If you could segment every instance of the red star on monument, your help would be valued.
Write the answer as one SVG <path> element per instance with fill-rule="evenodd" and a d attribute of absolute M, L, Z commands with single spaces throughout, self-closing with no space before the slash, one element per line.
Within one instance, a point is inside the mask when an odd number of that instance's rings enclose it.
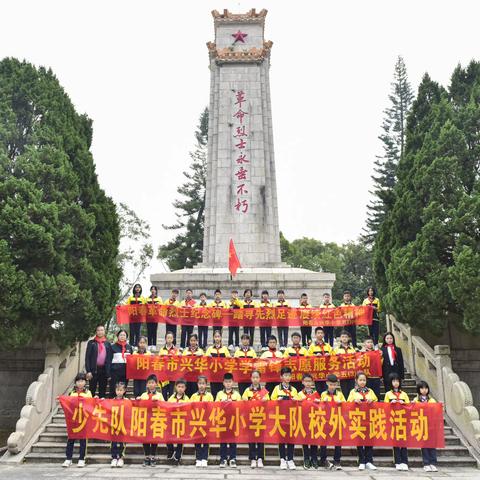
<path fill-rule="evenodd" d="M 244 33 L 239 30 L 235 33 L 231 35 L 234 37 L 234 42 L 232 43 L 236 43 L 238 41 L 245 43 L 245 37 L 249 35 L 245 33 Z"/>

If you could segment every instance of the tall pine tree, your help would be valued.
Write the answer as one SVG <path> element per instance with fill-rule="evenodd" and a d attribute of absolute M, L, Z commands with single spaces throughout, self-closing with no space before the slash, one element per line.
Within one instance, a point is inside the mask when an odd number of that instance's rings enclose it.
<path fill-rule="evenodd" d="M 189 171 L 183 173 L 188 180 L 176 190 L 183 198 L 175 201 L 173 205 L 176 210 L 177 222 L 173 225 L 163 227 L 170 230 L 181 230 L 172 241 L 159 247 L 158 258 L 165 260 L 171 270 L 190 268 L 202 261 L 205 211 L 206 179 L 207 145 L 208 139 L 208 108 L 201 113 L 195 136 L 197 143 L 196 149 L 189 154 L 192 160 Z"/>
<path fill-rule="evenodd" d="M 382 125 L 382 134 L 378 137 L 382 143 L 383 153 L 376 158 L 374 172 L 372 179 L 374 184 L 373 191 L 370 192 L 374 197 L 368 206 L 366 226 L 363 240 L 368 244 L 373 244 L 379 228 L 387 211 L 391 208 L 394 202 L 394 188 L 396 181 L 396 171 L 399 160 L 403 156 L 405 148 L 406 124 L 406 119 L 414 97 L 408 78 L 405 64 L 403 58 L 399 56 L 395 65 L 394 74 L 394 79 L 391 85 L 391 92 L 389 96 L 390 107 L 385 110 L 385 115 Z"/>

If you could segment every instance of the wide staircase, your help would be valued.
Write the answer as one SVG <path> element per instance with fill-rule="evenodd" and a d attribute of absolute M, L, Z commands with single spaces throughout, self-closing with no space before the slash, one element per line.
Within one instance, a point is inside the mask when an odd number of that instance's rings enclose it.
<path fill-rule="evenodd" d="M 49 423 L 45 426 L 37 441 L 32 445 L 31 450 L 25 457 L 25 463 L 61 463 L 65 457 L 65 447 L 67 438 L 65 418 L 60 406 Z M 438 452 L 438 465 L 451 467 L 476 467 L 477 463 L 459 437 L 454 432 L 451 426 L 445 424 L 444 429 L 446 447 Z M 89 440 L 87 450 L 87 464 L 108 464 L 110 460 L 110 443 L 96 440 Z M 376 465 L 380 467 L 393 467 L 392 448 L 384 447 L 375 447 L 374 452 L 374 460 Z M 125 463 L 141 465 L 144 457 L 141 444 L 127 444 Z M 357 466 L 356 448 L 352 447 L 342 447 L 342 466 Z M 265 465 L 279 465 L 278 445 L 266 445 Z M 181 464 L 192 465 L 195 461 L 194 445 L 185 445 Z M 403 387 L 412 399 L 416 393 L 416 380 L 407 372 Z M 239 465 L 246 465 L 250 463 L 248 459 L 248 445 L 238 444 L 237 461 Z M 417 449 L 409 449 L 409 463 L 411 467 L 422 467 L 421 451 Z M 219 444 L 211 444 L 209 458 L 209 465 L 219 465 Z M 167 464 L 166 445 L 159 445 L 157 453 L 158 464 Z M 303 459 L 301 446 L 297 446 L 295 450 L 295 460 L 298 466 L 302 464 Z M 332 460 L 333 448 L 328 448 L 328 458 Z M 132 386 L 130 381 L 128 396 L 133 397 Z M 78 444 L 76 444 L 74 455 L 78 455 Z M 224 329 L 224 337 L 227 329 Z"/>

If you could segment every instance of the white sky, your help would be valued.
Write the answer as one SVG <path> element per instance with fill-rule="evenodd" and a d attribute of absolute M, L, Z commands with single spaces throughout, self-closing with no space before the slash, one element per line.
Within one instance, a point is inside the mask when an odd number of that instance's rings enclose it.
<path fill-rule="evenodd" d="M 93 153 L 101 185 L 116 202 L 123 201 L 150 222 L 155 246 L 168 240 L 174 234 L 160 225 L 174 222 L 172 202 L 177 197 L 176 188 L 183 180 L 182 172 L 191 163 L 188 153 L 194 146 L 194 131 L 199 114 L 208 103 L 209 75 L 206 42 L 213 39 L 212 9 L 245 12 L 252 7 L 268 9 L 265 37 L 273 41 L 271 79 L 280 227 L 289 240 L 309 236 L 325 241 L 345 242 L 356 238 L 364 226 L 374 158 L 382 150 L 378 137 L 397 55 L 403 55 L 414 90 L 426 70 L 434 79 L 445 85 L 458 61 L 464 65 L 478 54 L 478 26 L 480 3 L 472 1 L 308 1 L 184 1 L 103 1 L 3 0 L 0 4 L 0 58 L 12 56 L 52 68 L 80 113 L 87 113 L 94 123 Z M 157 261 L 151 271 L 159 270 Z"/>

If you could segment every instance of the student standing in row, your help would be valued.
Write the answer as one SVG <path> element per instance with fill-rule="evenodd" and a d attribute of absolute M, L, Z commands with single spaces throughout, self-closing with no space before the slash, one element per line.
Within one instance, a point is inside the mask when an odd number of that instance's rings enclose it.
<path fill-rule="evenodd" d="M 324 328 L 318 325 L 315 329 L 315 340 L 310 345 L 308 352 L 308 356 L 327 356 L 332 354 L 333 350 L 329 343 L 325 343 L 324 338 Z M 315 386 L 318 392 L 321 393 L 326 389 L 326 381 L 316 381 Z"/>
<path fill-rule="evenodd" d="M 257 358 L 256 352 L 250 345 L 250 338 L 248 334 L 242 334 L 241 339 L 241 347 L 236 350 L 234 356 L 236 358 Z M 239 391 L 240 395 L 243 395 L 244 391 L 247 389 L 250 384 L 241 382 L 243 383 L 238 383 Z"/>
<path fill-rule="evenodd" d="M 133 348 L 128 342 L 128 335 L 126 330 L 118 330 L 117 337 L 117 341 L 112 346 L 111 380 L 110 381 L 110 398 L 114 398 L 116 394 L 115 387 L 118 382 L 122 382 L 128 385 L 128 380 L 126 377 L 126 367 L 127 357 L 133 353 Z"/>
<path fill-rule="evenodd" d="M 220 289 L 216 289 L 214 293 L 214 299 L 208 306 L 212 308 L 227 308 L 227 304 L 222 300 L 222 293 Z M 214 324 L 212 330 L 214 335 L 216 331 L 219 331 L 221 336 L 223 329 L 223 328 L 221 324 Z"/>
<path fill-rule="evenodd" d="M 379 315 L 381 312 L 381 307 L 380 300 L 376 297 L 376 293 L 374 287 L 368 287 L 367 291 L 367 295 L 363 302 L 362 306 L 371 306 L 373 309 L 373 317 L 371 326 L 369 326 L 369 335 L 373 338 L 375 346 L 379 345 L 378 344 L 379 338 Z"/>
<path fill-rule="evenodd" d="M 325 341 L 331 345 L 332 348 L 334 345 L 334 327 L 332 326 L 324 326 L 325 337 Z M 331 301 L 331 297 L 330 293 L 327 292 L 323 294 L 323 302 L 319 307 L 319 308 L 324 309 L 328 309 L 335 308 L 335 306 Z"/>
<path fill-rule="evenodd" d="M 258 306 L 253 299 L 253 294 L 251 289 L 244 289 L 244 298 L 242 304 L 242 308 L 257 308 Z M 245 325 L 243 331 L 244 333 L 250 335 L 251 343 L 253 346 L 254 342 L 255 326 L 247 324 L 248 320 L 245 320 Z"/>
<path fill-rule="evenodd" d="M 239 347 L 240 342 L 239 341 L 239 332 L 240 328 L 237 326 L 228 326 L 228 341 L 229 349 L 233 351 L 235 347 Z M 228 303 L 227 302 L 227 307 L 231 309 L 239 309 L 242 307 L 242 303 L 238 296 L 238 290 L 234 289 L 231 292 L 231 297 Z"/>
<path fill-rule="evenodd" d="M 272 326 L 266 327 L 260 327 L 260 340 L 262 351 L 267 351 L 268 338 L 272 333 Z M 272 305 L 269 299 L 269 294 L 267 290 L 263 290 L 261 294 L 261 299 L 259 307 L 264 308 L 271 308 Z"/>
<path fill-rule="evenodd" d="M 174 341 L 174 335 L 171 331 L 167 331 L 165 337 L 165 345 L 160 349 L 159 354 L 161 356 L 172 356 L 179 355 L 180 353 L 179 349 L 175 346 Z M 162 393 L 164 398 L 168 399 L 173 393 L 174 387 L 174 383 L 167 380 L 162 383 Z"/>
<path fill-rule="evenodd" d="M 312 327 L 308 326 L 301 326 L 300 328 L 302 345 L 307 348 L 311 342 Z M 311 307 L 308 300 L 308 296 L 306 293 L 302 293 L 300 297 L 299 308 L 306 309 L 310 309 Z"/>
<path fill-rule="evenodd" d="M 333 350 L 334 354 L 352 354 L 356 353 L 356 349 L 351 345 L 349 333 L 345 330 L 342 330 L 340 334 L 340 342 L 338 346 Z M 354 386 L 356 380 L 350 379 L 343 379 L 339 381 L 343 393 L 346 398 Z"/>
<path fill-rule="evenodd" d="M 208 341 L 208 326 L 202 326 L 198 326 L 199 347 L 203 350 L 207 349 Z M 208 306 L 207 301 L 207 297 L 206 293 L 202 292 L 199 298 L 199 303 L 196 304 L 195 307 L 204 308 Z"/>
<path fill-rule="evenodd" d="M 199 346 L 198 338 L 197 334 L 192 333 L 189 338 L 189 346 L 183 350 L 183 356 L 188 356 L 193 357 L 202 356 L 205 354 L 203 350 Z M 196 387 L 196 382 L 190 381 L 186 383 L 186 395 L 189 397 L 195 393 Z"/>
<path fill-rule="evenodd" d="M 378 399 L 380 398 L 380 394 L 381 382 L 380 377 L 369 376 L 367 380 L 367 387 L 373 390 Z M 371 352 L 375 351 L 375 348 L 373 338 L 369 336 L 365 338 L 362 350 L 362 352 Z"/>
<path fill-rule="evenodd" d="M 124 465 L 124 458 L 125 454 L 126 444 L 122 442 L 117 442 L 113 441 L 111 444 L 111 458 L 112 456 L 111 465 L 112 468 L 122 468 Z M 118 382 L 115 386 L 115 395 L 114 400 L 122 402 L 125 398 L 127 388 L 124 382 Z"/>
<path fill-rule="evenodd" d="M 126 304 L 129 305 L 145 305 L 145 299 L 142 295 L 142 288 L 140 284 L 134 284 L 132 291 L 132 295 L 127 299 Z M 136 345 L 140 336 L 141 330 L 141 322 L 130 322 L 130 337 L 133 344 Z"/>
<path fill-rule="evenodd" d="M 178 289 L 172 289 L 171 294 L 169 298 L 164 304 L 168 306 L 177 307 L 181 306 L 179 300 L 178 302 L 179 291 Z M 170 323 L 166 320 L 166 330 L 167 332 L 171 332 L 173 335 L 173 344 L 176 345 L 177 329 L 177 325 L 175 324 Z"/>
<path fill-rule="evenodd" d="M 283 358 L 283 354 L 277 349 L 277 340 L 275 336 L 271 335 L 268 339 L 268 350 L 262 353 L 260 358 Z M 272 395 L 273 391 L 277 384 L 276 382 L 266 382 L 266 388 L 268 391 L 270 396 Z"/>
<path fill-rule="evenodd" d="M 230 351 L 227 347 L 222 344 L 222 336 L 221 331 L 215 329 L 213 336 L 213 345 L 208 348 L 205 354 L 206 356 L 215 357 L 231 357 Z M 212 395 L 216 398 L 217 394 L 222 388 L 222 382 L 210 382 L 210 388 Z"/>
<path fill-rule="evenodd" d="M 286 349 L 288 342 L 288 335 L 289 327 L 278 326 L 277 329 L 278 336 L 280 347 L 280 351 L 284 351 Z M 284 290 L 277 290 L 277 302 L 273 305 L 277 308 L 289 308 L 290 306 L 285 298 L 285 294 Z"/>
<path fill-rule="evenodd" d="M 186 381 L 183 379 L 178 379 L 175 383 L 175 389 L 174 393 L 168 400 L 168 402 L 175 403 L 184 403 L 190 401 L 188 397 L 185 392 L 186 388 Z M 183 451 L 183 445 L 184 444 L 180 443 L 175 446 L 172 444 L 167 444 L 167 459 L 172 461 L 175 465 L 179 465 L 180 463 Z"/>
<path fill-rule="evenodd" d="M 147 332 L 148 350 L 156 349 L 157 341 L 158 322 L 147 322 Z M 150 294 L 145 300 L 147 305 L 160 305 L 163 303 L 162 299 L 158 296 L 158 292 L 157 287 L 152 285 L 150 288 Z M 138 338 L 136 344 L 134 339 L 132 339 L 132 344 L 135 345 L 138 343 Z"/>
<path fill-rule="evenodd" d="M 351 291 L 347 290 L 345 290 L 343 294 L 343 301 L 340 306 L 343 307 L 353 307 L 354 305 L 352 301 L 352 295 Z M 357 347 L 356 330 L 356 326 L 354 323 L 353 325 L 345 326 L 345 330 L 349 332 L 351 339 L 352 344 L 355 349 Z"/>
<path fill-rule="evenodd" d="M 188 340 L 190 336 L 193 332 L 193 325 L 181 325 L 181 331 L 180 348 L 182 349 L 186 348 L 188 344 Z M 187 288 L 185 292 L 185 297 L 180 303 L 180 307 L 188 308 L 192 308 L 195 306 L 196 302 L 193 296 L 193 292 L 191 288 Z"/>
<path fill-rule="evenodd" d="M 133 355 L 151 355 L 151 352 L 147 348 L 147 338 L 144 336 L 140 336 L 137 347 L 136 351 L 133 352 Z M 146 389 L 146 380 L 139 379 L 135 379 L 133 384 L 134 390 L 134 398 L 140 397 L 142 393 L 144 393 Z"/>
<path fill-rule="evenodd" d="M 190 398 L 191 402 L 213 402 L 214 398 L 211 393 L 207 391 L 207 377 L 202 375 L 197 378 L 197 392 L 193 394 Z M 195 464 L 196 467 L 204 468 L 208 466 L 208 456 L 209 444 L 195 444 L 196 463 Z"/>
<path fill-rule="evenodd" d="M 301 336 L 299 332 L 294 332 L 291 336 L 292 342 L 292 346 L 288 347 L 287 348 L 284 353 L 284 358 L 292 357 L 296 358 L 303 357 L 308 355 L 308 351 L 301 344 Z M 301 380 L 296 382 L 292 382 L 292 386 L 298 391 L 302 388 L 302 384 Z"/>

